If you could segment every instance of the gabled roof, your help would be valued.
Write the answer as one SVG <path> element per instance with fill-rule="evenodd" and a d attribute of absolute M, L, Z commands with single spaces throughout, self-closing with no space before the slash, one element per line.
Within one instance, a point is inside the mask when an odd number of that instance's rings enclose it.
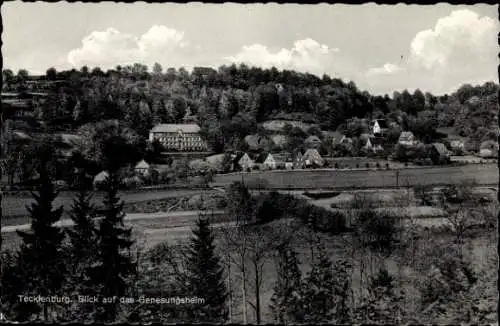
<path fill-rule="evenodd" d="M 261 153 L 256 157 L 255 162 L 255 163 L 259 163 L 260 164 L 264 163 L 269 156 L 270 155 L 272 154 L 269 153 Z"/>
<path fill-rule="evenodd" d="M 141 160 L 135 167 L 135 169 L 147 169 L 151 166 L 144 160 Z"/>
<path fill-rule="evenodd" d="M 399 141 L 407 141 L 414 137 L 414 134 L 410 131 L 404 131 L 400 133 Z"/>
<path fill-rule="evenodd" d="M 308 160 L 319 165 L 323 165 L 324 164 L 324 160 L 316 149 L 308 149 L 304 154 L 301 159 L 302 162 L 304 162 L 307 160 Z"/>
<path fill-rule="evenodd" d="M 382 119 L 375 119 L 373 123 L 377 122 L 380 128 L 385 129 L 389 128 L 388 127 L 388 125 L 386 121 L 387 120 Z"/>
<path fill-rule="evenodd" d="M 105 180 L 109 175 L 106 171 L 103 171 L 101 172 L 94 177 L 94 182 L 101 182 Z"/>
<path fill-rule="evenodd" d="M 449 153 L 448 149 L 446 147 L 443 143 L 433 143 L 432 145 L 440 155 L 448 155 Z"/>
<path fill-rule="evenodd" d="M 179 130 L 183 132 L 184 133 L 199 133 L 201 129 L 200 128 L 197 124 L 161 124 L 156 126 L 150 131 L 153 133 L 175 133 L 179 131 Z"/>

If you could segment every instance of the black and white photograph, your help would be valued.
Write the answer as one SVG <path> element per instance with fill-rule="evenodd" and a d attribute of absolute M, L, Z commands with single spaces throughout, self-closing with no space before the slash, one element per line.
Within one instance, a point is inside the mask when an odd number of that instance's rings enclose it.
<path fill-rule="evenodd" d="M 2 65 L 0 164 L 1 239 L 0 246 L 0 323 L 44 322 L 49 323 L 266 324 L 498 324 L 498 305 L 499 133 L 499 13 L 497 4 L 438 5 L 223 3 L 8 2 L 2 3 Z"/>

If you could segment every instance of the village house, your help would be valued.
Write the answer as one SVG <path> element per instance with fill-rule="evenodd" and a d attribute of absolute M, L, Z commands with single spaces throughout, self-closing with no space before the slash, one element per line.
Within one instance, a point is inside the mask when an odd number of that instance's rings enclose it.
<path fill-rule="evenodd" d="M 149 172 L 150 165 L 144 160 L 141 160 L 139 163 L 138 162 L 134 168 L 134 172 L 143 176 L 147 176 Z"/>
<path fill-rule="evenodd" d="M 281 168 L 285 169 L 290 170 L 294 168 L 294 156 L 292 153 L 286 152 L 281 152 L 283 153 L 278 153 L 273 155 L 274 159 L 275 159 L 277 168 Z"/>
<path fill-rule="evenodd" d="M 106 171 L 102 171 L 94 177 L 93 182 L 94 186 L 97 187 L 103 184 L 106 179 L 107 179 L 109 175 Z"/>
<path fill-rule="evenodd" d="M 317 136 L 313 135 L 310 135 L 304 142 L 305 146 L 308 148 L 313 148 L 317 149 L 321 147 L 322 143 L 322 141 Z"/>
<path fill-rule="evenodd" d="M 200 134 L 200 127 L 195 124 L 161 124 L 156 126 L 150 131 L 149 138 L 150 143 L 157 139 L 162 144 L 166 151 L 190 152 L 201 151 L 206 151 L 208 147 L 206 142 L 202 138 Z"/>
<path fill-rule="evenodd" d="M 269 170 L 276 169 L 277 165 L 276 161 L 271 153 L 263 153 L 259 154 L 254 163 L 260 167 L 260 169 Z"/>
<path fill-rule="evenodd" d="M 443 143 L 433 143 L 430 148 L 429 151 L 430 157 L 434 164 L 446 164 L 450 162 L 450 152 Z"/>
<path fill-rule="evenodd" d="M 398 144 L 405 146 L 415 146 L 417 143 L 417 141 L 414 135 L 411 131 L 405 131 L 401 132 L 398 140 Z"/>
<path fill-rule="evenodd" d="M 325 161 L 324 160 L 316 149 L 308 149 L 301 158 L 299 163 L 300 168 L 312 168 L 323 167 L 325 163 Z"/>
<path fill-rule="evenodd" d="M 373 121 L 372 126 L 372 133 L 375 135 L 384 135 L 387 133 L 388 129 L 388 125 L 386 121 L 386 120 L 381 119 L 377 119 Z"/>
<path fill-rule="evenodd" d="M 247 153 L 242 152 L 236 153 L 233 158 L 233 165 L 232 170 L 235 171 L 241 170 L 242 171 L 247 171 L 252 169 L 255 163 L 254 162 Z"/>

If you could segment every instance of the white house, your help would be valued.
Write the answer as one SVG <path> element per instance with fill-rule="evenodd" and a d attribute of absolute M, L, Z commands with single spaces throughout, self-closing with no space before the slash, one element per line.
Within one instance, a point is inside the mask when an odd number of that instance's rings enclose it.
<path fill-rule="evenodd" d="M 373 121 L 372 126 L 372 130 L 373 134 L 377 135 L 378 134 L 384 134 L 387 132 L 388 128 L 387 122 L 385 120 L 381 119 L 377 119 Z"/>
<path fill-rule="evenodd" d="M 398 140 L 398 144 L 406 146 L 412 146 L 416 145 L 417 142 L 416 139 L 411 131 L 402 131 L 400 135 Z"/>
<path fill-rule="evenodd" d="M 142 160 L 134 167 L 134 171 L 138 174 L 140 174 L 144 176 L 148 174 L 149 172 L 150 165 L 144 160 Z"/>
<path fill-rule="evenodd" d="M 94 186 L 98 185 L 103 183 L 109 175 L 106 171 L 103 171 L 101 172 L 95 176 L 93 180 Z"/>
<path fill-rule="evenodd" d="M 234 160 L 235 164 L 234 165 L 244 171 L 249 170 L 247 169 L 252 169 L 254 165 L 254 162 L 247 153 L 240 153 L 236 155 Z"/>
<path fill-rule="evenodd" d="M 255 161 L 255 163 L 260 165 L 262 169 L 276 169 L 277 164 L 275 159 L 272 154 L 268 153 L 263 153 L 259 155 Z"/>

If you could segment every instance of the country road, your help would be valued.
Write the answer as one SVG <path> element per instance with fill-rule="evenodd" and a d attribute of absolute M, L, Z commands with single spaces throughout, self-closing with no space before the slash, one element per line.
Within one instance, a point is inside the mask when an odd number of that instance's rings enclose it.
<path fill-rule="evenodd" d="M 148 248 L 164 241 L 173 242 L 187 240 L 192 235 L 191 231 L 201 211 L 180 211 L 167 213 L 161 212 L 157 213 L 137 214 L 127 214 L 124 220 L 127 227 L 132 227 L 133 236 L 136 240 L 137 245 Z M 30 229 L 30 224 L 23 224 L 21 225 L 4 226 L 1 231 L 4 245 L 6 247 L 14 248 L 18 246 L 21 240 L 15 231 L 17 230 L 24 231 Z M 235 226 L 234 222 L 227 221 L 225 217 L 224 211 L 213 211 L 211 226 L 214 228 L 229 227 Z M 64 219 L 55 224 L 62 227 L 70 227 L 73 223 L 68 219 Z"/>

